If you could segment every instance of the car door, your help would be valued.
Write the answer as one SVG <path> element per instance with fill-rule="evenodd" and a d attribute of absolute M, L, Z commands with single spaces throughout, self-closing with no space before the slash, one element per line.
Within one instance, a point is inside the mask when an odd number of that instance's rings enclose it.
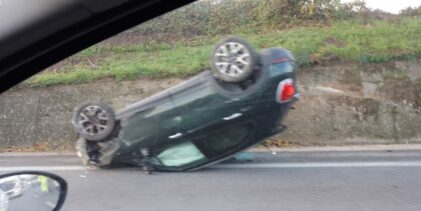
<path fill-rule="evenodd" d="M 239 93 L 234 94 L 220 88 L 213 77 L 209 72 L 204 72 L 180 85 L 169 90 L 170 93 L 175 105 L 179 111 L 181 116 L 180 127 L 183 131 L 179 137 L 195 133 L 205 128 L 213 127 L 217 125 L 229 123 L 231 121 L 240 118 L 251 118 L 256 112 L 256 108 L 259 107 L 259 98 L 260 90 L 252 90 L 251 92 Z"/>
<path fill-rule="evenodd" d="M 248 119 L 244 121 L 234 121 L 229 124 L 218 125 L 218 126 L 212 128 L 208 128 L 208 132 L 199 134 L 195 137 L 194 137 L 192 142 L 204 153 L 209 160 L 214 161 L 222 159 L 248 147 L 254 144 L 255 137 L 256 131 L 256 123 L 252 119 Z"/>
<path fill-rule="evenodd" d="M 207 79 L 207 72 L 205 72 L 169 90 L 170 93 L 176 107 L 180 113 L 181 118 L 180 127 L 183 131 L 180 137 L 193 133 L 203 128 L 209 127 L 209 126 L 221 123 L 226 118 L 231 116 L 235 113 L 235 109 L 229 101 L 231 101 L 231 99 L 220 94 L 215 91 Z"/>
<path fill-rule="evenodd" d="M 181 171 L 198 169 L 211 163 L 225 158 L 233 154 L 254 144 L 256 139 L 255 138 L 256 126 L 255 121 L 247 120 L 245 121 L 235 121 L 228 125 L 219 125 L 209 129 L 208 131 L 198 131 L 173 141 L 152 149 L 152 156 L 150 161 L 156 169 L 167 171 Z"/>
<path fill-rule="evenodd" d="M 119 118 L 121 118 L 122 131 L 120 136 L 127 145 L 139 144 L 143 147 L 149 147 L 153 145 L 159 145 L 171 140 L 178 138 L 178 134 L 182 131 L 179 126 L 181 119 L 180 115 L 173 102 L 168 92 L 165 91 L 136 104 L 131 105 L 126 108 L 124 112 L 119 114 Z"/>

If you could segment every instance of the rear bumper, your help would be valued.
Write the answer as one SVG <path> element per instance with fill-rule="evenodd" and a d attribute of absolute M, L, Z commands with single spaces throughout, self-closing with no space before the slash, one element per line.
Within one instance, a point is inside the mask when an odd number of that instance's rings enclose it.
<path fill-rule="evenodd" d="M 271 136 L 282 132 L 287 129 L 287 126 L 286 126 L 282 124 L 284 118 L 288 113 L 288 111 L 294 107 L 292 107 L 301 97 L 300 93 L 296 93 L 292 99 L 288 102 L 282 105 L 281 104 L 280 110 L 276 113 L 278 113 L 278 115 L 274 120 L 273 124 L 270 129 L 271 134 L 269 135 Z"/>
<path fill-rule="evenodd" d="M 301 99 L 301 94 L 300 93 L 296 93 L 293 98 L 293 102 L 296 102 L 297 100 Z"/>

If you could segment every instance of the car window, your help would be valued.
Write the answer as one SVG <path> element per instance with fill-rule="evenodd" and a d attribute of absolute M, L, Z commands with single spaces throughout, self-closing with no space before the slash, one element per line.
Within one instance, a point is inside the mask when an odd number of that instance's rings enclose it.
<path fill-rule="evenodd" d="M 206 163 L 224 155 L 225 154 L 231 154 L 236 149 L 241 148 L 241 146 L 247 145 L 247 138 L 250 138 L 254 131 L 254 126 L 250 123 L 245 123 L 241 124 L 236 124 L 223 127 L 219 129 L 213 129 L 208 133 L 200 133 L 198 138 L 193 134 L 193 140 L 189 141 L 185 140 L 180 143 L 166 147 L 164 147 L 162 151 L 157 153 L 155 152 L 152 154 L 157 154 L 151 161 L 156 165 L 161 165 L 169 168 L 180 167 L 186 168 L 186 167 L 201 163 Z"/>
<path fill-rule="evenodd" d="M 213 131 L 203 136 L 195 141 L 195 142 L 203 152 L 204 151 L 209 157 L 216 157 L 221 155 L 226 154 L 235 149 L 247 144 L 247 140 L 254 131 L 253 125 L 249 123 L 240 124 L 228 125 L 219 130 Z"/>
<path fill-rule="evenodd" d="M 191 142 L 187 142 L 179 144 L 170 147 L 166 149 L 162 152 L 157 155 L 157 157 L 162 164 L 163 165 L 169 167 L 178 167 L 188 165 L 198 161 L 205 160 L 206 160 L 206 158 L 202 152 Z"/>

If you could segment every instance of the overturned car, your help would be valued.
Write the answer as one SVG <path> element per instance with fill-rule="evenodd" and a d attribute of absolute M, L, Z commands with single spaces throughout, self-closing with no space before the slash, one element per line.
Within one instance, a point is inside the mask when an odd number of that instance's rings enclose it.
<path fill-rule="evenodd" d="M 299 97 L 296 87 L 295 78 L 295 70 L 296 66 L 294 58 L 287 50 L 279 48 L 267 48 L 257 54 L 247 42 L 237 37 L 228 37 L 215 46 L 210 60 L 211 70 L 203 72 L 185 82 L 140 101 L 127 106 L 123 109 L 115 113 L 109 105 L 102 103 L 86 103 L 75 109 L 72 122 L 80 137 L 77 142 L 76 146 L 79 156 L 85 164 L 93 164 L 102 168 L 127 164 L 141 166 L 148 172 L 152 170 L 169 171 L 185 171 L 196 170 L 224 160 L 243 150 L 248 148 L 285 129 L 281 122 L 283 118 L 292 105 Z"/>

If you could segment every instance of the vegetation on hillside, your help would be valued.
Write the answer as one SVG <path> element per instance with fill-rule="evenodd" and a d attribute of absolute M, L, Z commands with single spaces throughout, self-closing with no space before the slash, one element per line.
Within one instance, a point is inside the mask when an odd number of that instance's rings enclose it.
<path fill-rule="evenodd" d="M 289 49 L 296 55 L 299 64 L 303 66 L 339 61 L 369 63 L 386 62 L 392 59 L 411 60 L 421 55 L 421 18 L 416 17 L 418 9 L 407 9 L 399 16 L 367 9 L 361 0 L 348 4 L 341 4 L 339 0 L 300 1 L 290 0 L 219 0 L 202 0 L 124 32 L 120 35 L 85 50 L 27 81 L 31 86 L 42 86 L 86 82 L 105 77 L 112 77 L 118 80 L 135 78 L 141 76 L 153 77 L 184 76 L 192 75 L 208 67 L 208 59 L 213 45 L 220 39 L 229 34 L 233 34 L 245 37 L 256 49 L 277 46 Z"/>
<path fill-rule="evenodd" d="M 130 32 L 136 32 L 140 35 L 148 35 L 153 36 L 158 34 L 167 38 L 175 38 L 187 36 L 230 34 L 247 31 L 252 32 L 270 30 L 268 31 L 278 30 L 297 25 L 324 24 L 334 20 L 345 19 L 355 16 L 356 11 L 363 11 L 364 5 L 363 1 L 356 1 L 352 3 L 341 4 L 339 0 L 276 0 L 203 0 L 179 9 L 133 28 Z"/>

